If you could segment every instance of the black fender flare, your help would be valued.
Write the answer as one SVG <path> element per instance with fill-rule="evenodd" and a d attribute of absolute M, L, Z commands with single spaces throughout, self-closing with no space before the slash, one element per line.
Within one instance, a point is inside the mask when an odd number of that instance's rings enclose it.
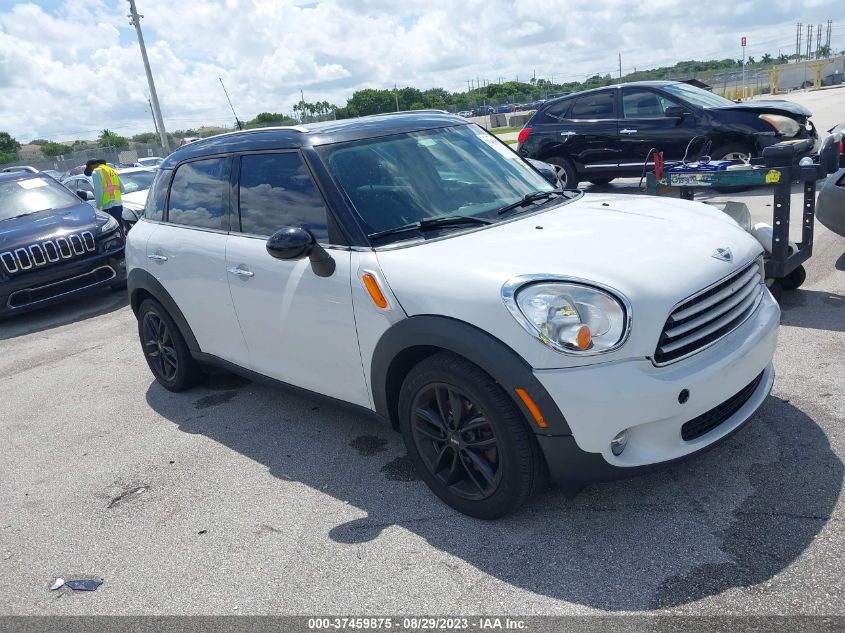
<path fill-rule="evenodd" d="M 481 368 L 502 386 L 523 414 L 533 432 L 543 435 L 571 435 L 571 431 L 559 407 L 534 375 L 529 364 L 511 348 L 497 338 L 482 330 L 465 322 L 447 317 L 431 315 L 420 315 L 401 320 L 392 325 L 382 336 L 375 347 L 371 361 L 370 383 L 376 412 L 394 426 L 398 427 L 397 407 L 399 390 L 408 370 L 425 357 L 442 350 L 454 352 Z M 547 424 L 547 428 L 540 428 L 528 408 L 515 391 L 517 387 L 524 389 L 535 402 Z"/>
<path fill-rule="evenodd" d="M 150 296 L 162 305 L 176 323 L 191 353 L 198 353 L 202 351 L 186 319 L 176 303 L 171 296 L 158 280 L 146 270 L 135 268 L 130 271 L 127 280 L 127 284 L 131 307 L 136 316 L 141 303 L 146 296 Z"/>

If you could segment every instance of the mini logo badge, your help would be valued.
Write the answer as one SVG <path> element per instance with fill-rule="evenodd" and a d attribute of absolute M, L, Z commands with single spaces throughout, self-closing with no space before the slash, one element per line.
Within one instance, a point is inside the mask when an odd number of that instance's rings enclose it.
<path fill-rule="evenodd" d="M 727 262 L 732 262 L 733 256 L 730 248 L 717 248 L 711 256 L 717 259 Z"/>

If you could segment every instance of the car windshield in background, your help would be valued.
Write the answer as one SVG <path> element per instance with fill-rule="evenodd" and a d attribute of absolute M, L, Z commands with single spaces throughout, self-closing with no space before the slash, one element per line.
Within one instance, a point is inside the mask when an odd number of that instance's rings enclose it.
<path fill-rule="evenodd" d="M 80 203 L 79 199 L 49 177 L 37 177 L 27 179 L 6 181 L 0 182 L 0 221 L 44 210 L 70 207 Z"/>
<path fill-rule="evenodd" d="M 155 176 L 155 172 L 151 171 L 137 171 L 139 172 L 119 173 L 118 175 L 124 187 L 124 192 L 127 193 L 149 189 Z"/>
<path fill-rule="evenodd" d="M 554 191 L 553 187 L 538 173 L 509 148 L 482 129 L 474 125 L 465 125 L 318 147 L 323 159 L 358 214 L 367 233 L 372 235 L 434 218 L 486 217 L 495 221 L 499 210 L 537 192 Z M 469 226 L 465 223 L 450 222 L 451 227 Z"/>
<path fill-rule="evenodd" d="M 663 87 L 665 91 L 681 98 L 694 106 L 706 108 L 716 108 L 735 105 L 733 102 L 725 98 L 702 89 L 686 84 L 680 83 L 678 84 L 670 84 Z"/>

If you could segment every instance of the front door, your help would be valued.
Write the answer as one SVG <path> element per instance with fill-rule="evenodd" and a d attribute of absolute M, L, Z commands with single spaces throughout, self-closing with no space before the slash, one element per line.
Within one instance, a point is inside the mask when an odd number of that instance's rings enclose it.
<path fill-rule="evenodd" d="M 326 206 L 301 155 L 296 151 L 244 155 L 240 157 L 239 212 L 226 246 L 226 264 L 231 294 L 249 353 L 251 367 L 256 372 L 308 390 L 364 406 L 369 406 L 352 305 L 350 264 L 351 252 L 346 248 L 331 248 Z M 283 226 L 298 226 L 308 229 L 333 257 L 337 268 L 329 278 L 315 275 L 308 260 L 284 261 L 271 257 L 266 250 L 266 239 Z"/>
<path fill-rule="evenodd" d="M 682 106 L 659 91 L 646 88 L 622 88 L 622 113 L 619 123 L 620 168 L 635 176 L 641 174 L 649 151 L 653 148 L 664 153 L 664 159 L 668 161 L 681 161 L 684 157 L 686 149 L 693 137 L 705 131 L 699 129 L 696 117 L 690 108 L 684 108 L 691 112 L 682 118 L 665 116 L 665 111 L 669 106 Z M 648 169 L 653 168 L 653 158 L 649 157 Z"/>

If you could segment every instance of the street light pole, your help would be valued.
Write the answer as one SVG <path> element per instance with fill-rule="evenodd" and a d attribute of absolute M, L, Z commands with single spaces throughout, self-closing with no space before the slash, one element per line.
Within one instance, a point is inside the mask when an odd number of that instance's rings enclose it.
<path fill-rule="evenodd" d="M 152 75 L 140 25 L 140 18 L 143 17 L 138 14 L 134 0 L 128 0 L 130 7 L 130 23 L 135 27 L 145 69 L 149 87 L 151 104 L 153 109 L 153 114 L 160 140 L 165 153 L 170 153 L 170 148 Z"/>

